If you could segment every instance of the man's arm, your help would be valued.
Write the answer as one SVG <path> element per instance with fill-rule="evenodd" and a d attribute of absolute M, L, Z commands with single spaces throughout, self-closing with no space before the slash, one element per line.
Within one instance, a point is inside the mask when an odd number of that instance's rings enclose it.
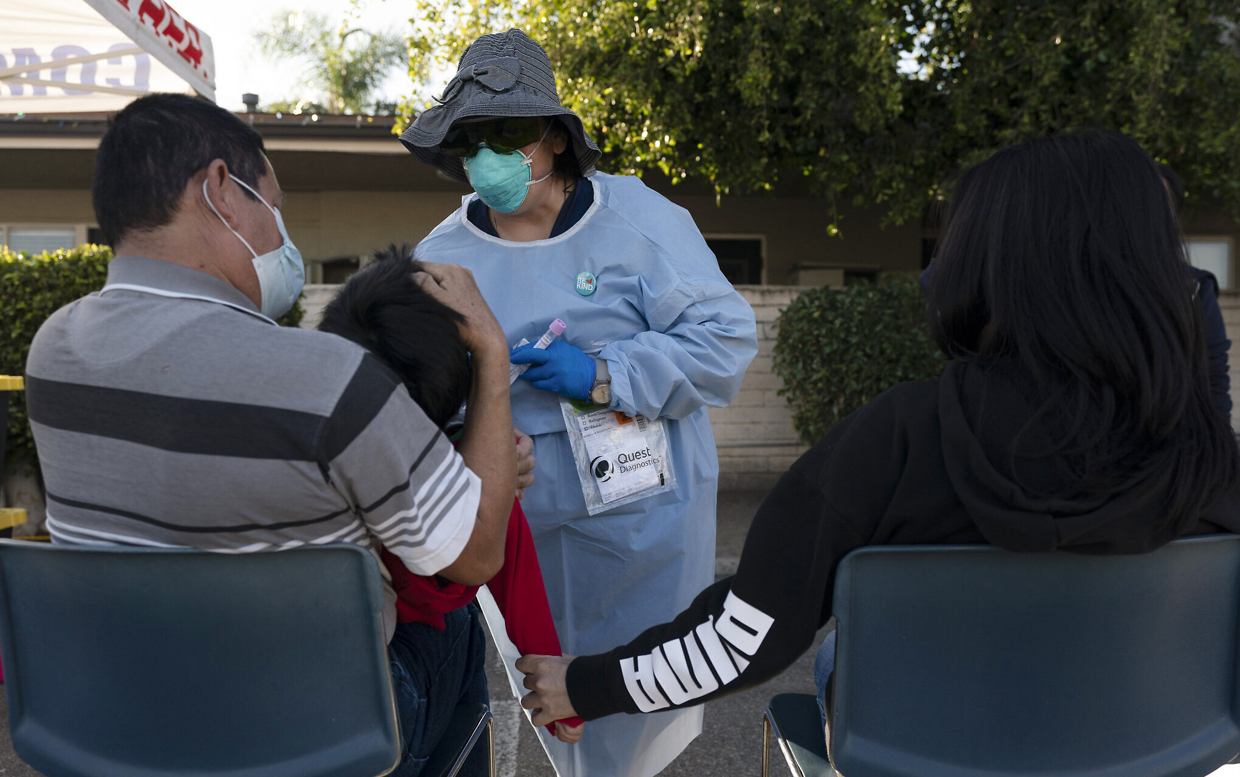
<path fill-rule="evenodd" d="M 319 437 L 319 462 L 326 477 L 366 525 L 366 530 L 417 575 L 435 575 L 459 558 L 476 525 L 483 485 L 444 435 L 419 408 L 396 376 L 369 353 L 363 355 Z M 361 538 L 343 534 L 341 541 L 355 541 Z"/>
<path fill-rule="evenodd" d="M 516 487 L 517 460 L 508 387 L 508 348 L 502 330 L 484 301 L 469 270 L 458 266 L 426 263 L 415 278 L 423 290 L 466 317 L 460 328 L 462 339 L 471 352 L 473 377 L 464 430 L 458 449 L 467 466 L 482 482 L 482 491 L 473 532 L 457 559 L 438 573 L 446 578 L 466 585 L 480 585 L 492 578 L 502 565 L 507 524 Z"/>

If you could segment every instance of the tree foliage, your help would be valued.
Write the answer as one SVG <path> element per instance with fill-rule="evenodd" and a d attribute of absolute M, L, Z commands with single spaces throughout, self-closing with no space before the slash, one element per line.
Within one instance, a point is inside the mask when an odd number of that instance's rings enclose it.
<path fill-rule="evenodd" d="M 411 4 L 411 27 L 406 39 L 409 71 L 415 83 L 420 85 L 418 92 L 400 104 L 398 112 L 403 121 L 398 123 L 401 129 L 418 112 L 435 104 L 435 96 L 439 95 L 456 69 L 456 64 L 470 43 L 482 35 L 521 26 L 523 21 L 524 0 L 513 3 L 493 3 L 488 0 L 414 0 Z"/>
<path fill-rule="evenodd" d="M 934 48 L 922 62 L 927 67 L 909 87 L 922 92 L 910 106 L 936 117 L 939 147 L 946 161 L 973 162 L 998 147 L 1026 138 L 1072 128 L 1090 127 L 1121 130 L 1180 173 L 1188 183 L 1192 201 L 1225 207 L 1240 215 L 1240 37 L 1237 33 L 1240 7 L 1238 0 L 1017 0 L 983 0 L 969 3 L 932 0 L 914 6 L 913 25 L 930 31 Z"/>
<path fill-rule="evenodd" d="M 352 0 L 342 20 L 336 25 L 324 14 L 299 11 L 282 11 L 273 17 L 268 30 L 255 33 L 255 40 L 268 56 L 296 61 L 304 67 L 305 79 L 302 87 L 312 90 L 314 96 L 279 100 L 267 105 L 268 109 L 296 112 L 361 113 L 386 107 L 371 100 L 375 91 L 391 71 L 406 61 L 405 39 L 399 34 L 390 32 L 374 33 L 355 26 L 359 9 L 357 0 Z"/>
<path fill-rule="evenodd" d="M 764 191 L 798 180 L 837 208 L 848 202 L 882 206 L 896 222 L 920 216 L 957 169 L 1016 139 L 1085 126 L 1123 130 L 1184 175 L 1193 201 L 1240 210 L 1240 0 L 675 0 L 524 0 L 502 4 L 476 0 L 415 0 L 409 42 L 411 75 L 426 88 L 403 106 L 406 116 L 428 104 L 469 42 L 482 33 L 520 26 L 549 50 L 563 99 L 585 122 L 606 153 L 604 168 L 621 172 L 660 170 L 676 182 L 695 177 L 709 182 L 720 194 Z"/>

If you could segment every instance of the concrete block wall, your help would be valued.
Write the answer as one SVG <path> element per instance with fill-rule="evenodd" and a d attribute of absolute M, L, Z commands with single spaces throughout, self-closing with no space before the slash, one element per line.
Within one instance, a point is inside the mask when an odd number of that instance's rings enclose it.
<path fill-rule="evenodd" d="M 776 320 L 780 312 L 802 292 L 803 288 L 784 286 L 743 286 L 737 288 L 753 308 L 757 325 L 758 353 L 747 371 L 740 392 L 729 407 L 710 409 L 720 464 L 720 486 L 729 489 L 768 489 L 805 449 L 793 427 L 788 403 L 777 393 L 783 384 L 772 369 L 773 351 L 776 334 Z"/>
<path fill-rule="evenodd" d="M 785 286 L 744 286 L 737 288 L 753 307 L 757 324 L 759 350 L 745 377 L 739 394 L 729 407 L 710 409 L 718 451 L 721 489 L 762 489 L 770 487 L 805 449 L 794 430 L 788 405 L 777 393 L 782 384 L 771 368 L 777 316 L 803 289 Z M 314 327 L 320 319 L 322 310 L 338 288 L 331 285 L 307 285 L 302 302 L 305 313 L 301 326 Z"/>

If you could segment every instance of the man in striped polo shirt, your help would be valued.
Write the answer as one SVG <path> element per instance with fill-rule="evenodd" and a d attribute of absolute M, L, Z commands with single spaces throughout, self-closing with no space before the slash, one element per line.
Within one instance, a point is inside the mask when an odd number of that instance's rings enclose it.
<path fill-rule="evenodd" d="M 396 376 L 356 344 L 333 335 L 275 325 L 300 293 L 304 270 L 279 213 L 285 199 L 257 134 L 227 110 L 183 95 L 152 95 L 135 101 L 115 117 L 98 150 L 93 202 L 100 227 L 116 251 L 105 288 L 57 311 L 38 331 L 27 362 L 27 403 L 47 490 L 49 530 L 56 542 L 198 548 L 223 552 L 251 552 L 344 541 L 391 550 L 415 573 L 481 585 L 499 569 L 517 468 L 507 386 L 508 351 L 504 336 L 465 269 L 430 266 L 418 283 L 465 317 L 460 334 L 472 353 L 473 383 L 465 432 L 457 450 L 426 417 Z M 463 681 L 483 657 L 483 637 L 471 611 L 457 610 L 442 633 L 420 624 L 396 624 L 391 586 L 385 616 L 405 749 L 398 775 L 416 775 L 457 701 L 486 701 L 486 691 Z"/>

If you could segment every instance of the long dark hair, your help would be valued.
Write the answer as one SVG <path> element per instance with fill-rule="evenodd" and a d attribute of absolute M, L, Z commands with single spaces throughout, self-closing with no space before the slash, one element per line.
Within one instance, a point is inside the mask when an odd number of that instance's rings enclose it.
<path fill-rule="evenodd" d="M 1211 401 L 1202 322 L 1177 221 L 1157 165 L 1133 140 L 1116 133 L 1084 132 L 1037 139 L 1004 149 L 962 175 L 955 188 L 928 295 L 931 330 L 950 358 L 1012 366 L 1037 410 L 1027 425 L 1051 430 L 1052 450 L 1042 454 L 1064 456 L 1077 474 L 1077 494 L 1101 496 L 1138 488 L 1146 479 L 1167 482 L 1162 533 L 1179 534 L 1237 480 L 1238 451 L 1228 422 Z"/>

